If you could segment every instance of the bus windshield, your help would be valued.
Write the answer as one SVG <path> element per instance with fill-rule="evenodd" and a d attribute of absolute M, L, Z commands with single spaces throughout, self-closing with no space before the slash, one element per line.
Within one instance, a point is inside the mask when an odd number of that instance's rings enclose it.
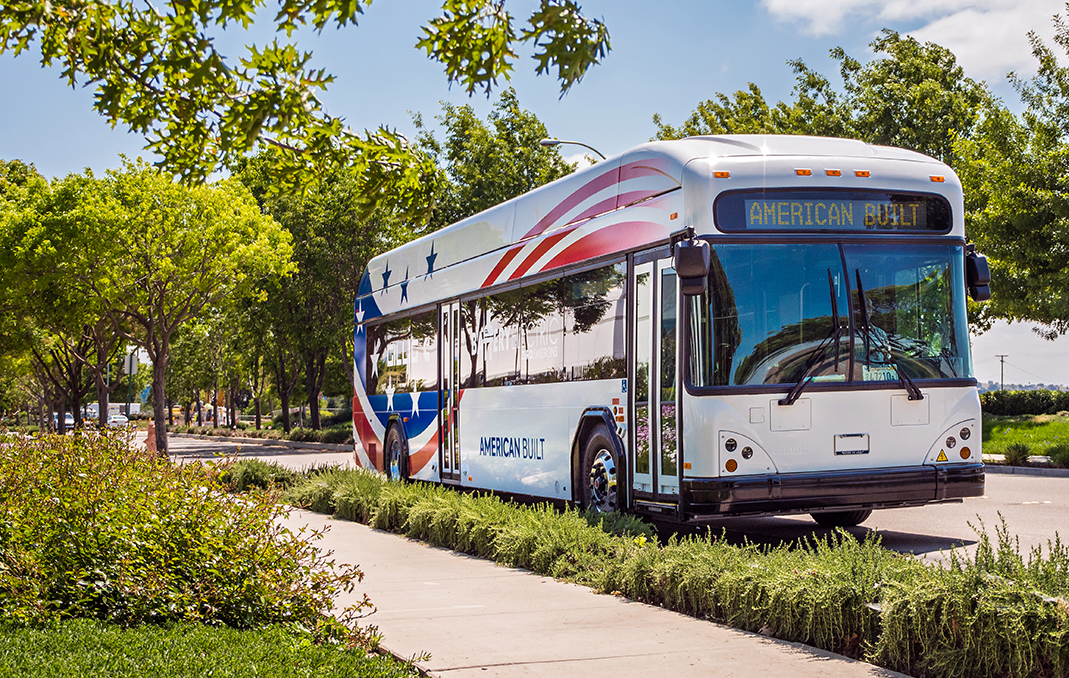
<path fill-rule="evenodd" d="M 696 387 L 792 384 L 811 374 L 814 382 L 899 382 L 899 370 L 911 379 L 959 379 L 973 376 L 968 343 L 962 244 L 881 244 L 814 243 L 796 244 L 713 244 L 709 294 L 691 299 L 689 379 Z"/>

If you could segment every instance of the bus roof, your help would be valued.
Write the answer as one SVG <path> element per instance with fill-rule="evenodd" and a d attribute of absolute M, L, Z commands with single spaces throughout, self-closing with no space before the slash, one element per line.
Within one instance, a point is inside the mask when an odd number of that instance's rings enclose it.
<path fill-rule="evenodd" d="M 929 157 L 904 149 L 868 144 L 857 140 L 791 135 L 718 135 L 646 143 L 592 165 L 371 259 L 358 292 L 361 296 L 399 284 L 416 276 L 431 276 L 434 272 L 512 245 L 552 233 L 553 231 L 678 189 L 683 185 L 685 172 L 711 180 L 714 169 L 729 168 L 739 162 L 751 165 L 755 159 L 782 165 L 782 159 L 831 157 L 872 162 L 901 161 L 930 164 L 921 172 L 938 171 L 956 179 L 949 167 Z"/>

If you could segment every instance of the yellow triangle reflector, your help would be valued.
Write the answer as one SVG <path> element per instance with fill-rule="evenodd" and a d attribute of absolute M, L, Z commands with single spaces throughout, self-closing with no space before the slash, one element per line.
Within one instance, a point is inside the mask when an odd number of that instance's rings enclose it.
<path fill-rule="evenodd" d="M 941 450 L 936 460 L 936 461 L 940 462 L 944 462 L 948 461 L 944 451 L 942 450 Z"/>

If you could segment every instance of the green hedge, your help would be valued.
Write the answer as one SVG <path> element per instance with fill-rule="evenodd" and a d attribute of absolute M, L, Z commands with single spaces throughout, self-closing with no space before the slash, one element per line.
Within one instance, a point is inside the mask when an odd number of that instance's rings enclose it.
<path fill-rule="evenodd" d="M 59 618 L 92 618 L 124 625 L 189 621 L 240 628 L 256 628 L 279 623 L 298 624 L 325 637 L 374 644 L 374 633 L 347 628 L 333 615 L 334 597 L 363 576 L 355 567 L 338 567 L 317 549 L 311 538 L 280 528 L 278 520 L 285 511 L 273 493 L 253 492 L 236 502 L 219 482 L 219 466 L 194 464 L 175 466 L 153 454 L 130 448 L 126 436 L 104 433 L 98 436 L 44 436 L 34 439 L 0 433 L 0 623 L 39 624 Z"/>
<path fill-rule="evenodd" d="M 1069 391 L 1040 390 L 990 391 L 979 394 L 982 410 L 985 414 L 1006 416 L 1053 414 L 1069 410 Z"/>
<path fill-rule="evenodd" d="M 373 473 L 351 470 L 320 472 L 295 485 L 285 496 L 290 502 L 505 564 L 583 584 L 598 590 L 761 633 L 838 652 L 916 676 L 941 677 L 1065 676 L 1069 667 L 1069 550 L 1058 541 L 1045 555 L 1036 551 L 1023 558 L 1003 525 L 994 544 L 981 530 L 975 558 L 954 557 L 946 569 L 883 550 L 876 536 L 859 541 L 844 531 L 791 546 L 732 545 L 714 536 L 674 538 L 660 545 L 643 522 L 624 517 L 615 534 L 596 525 L 599 519 L 573 511 L 559 512 L 547 505 L 521 507 L 492 496 L 469 495 L 430 485 L 389 483 Z"/>

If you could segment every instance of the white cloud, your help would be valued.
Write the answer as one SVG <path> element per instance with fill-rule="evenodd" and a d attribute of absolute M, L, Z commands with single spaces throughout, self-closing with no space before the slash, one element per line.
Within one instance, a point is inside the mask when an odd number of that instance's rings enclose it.
<path fill-rule="evenodd" d="M 590 165 L 595 164 L 589 159 L 593 154 L 589 152 L 584 153 L 580 153 L 564 156 L 563 159 L 568 164 L 577 163 L 576 169 L 582 169 Z"/>
<path fill-rule="evenodd" d="M 761 0 L 764 8 L 780 21 L 803 24 L 804 30 L 815 36 L 842 34 L 848 21 L 861 21 L 868 28 L 895 28 L 920 40 L 934 42 L 952 50 L 969 76 L 978 79 L 1000 80 L 1010 71 L 1033 71 L 1035 63 L 1027 37 L 1028 31 L 1035 31 L 1049 43 L 1053 35 L 1052 16 L 1057 13 L 1069 15 L 1063 0 Z M 902 22 L 924 24 L 913 31 L 901 26 Z"/>

